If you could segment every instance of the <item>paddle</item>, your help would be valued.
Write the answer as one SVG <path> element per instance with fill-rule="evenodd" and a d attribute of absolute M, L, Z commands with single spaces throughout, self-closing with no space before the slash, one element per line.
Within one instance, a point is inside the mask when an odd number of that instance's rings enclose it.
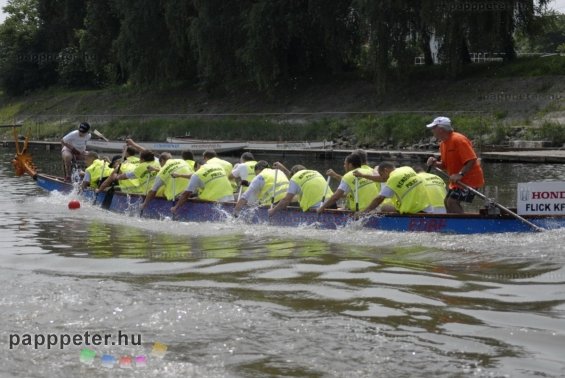
<path fill-rule="evenodd" d="M 112 202 L 113 197 L 115 192 L 115 189 L 114 182 L 107 191 L 101 204 L 101 208 L 107 210 L 109 209 Z"/>
<path fill-rule="evenodd" d="M 275 170 L 274 180 L 272 196 L 271 201 L 271 208 L 275 207 L 274 206 L 276 191 L 277 183 L 278 171 L 280 170 L 276 169 Z"/>
<path fill-rule="evenodd" d="M 326 201 L 327 193 L 329 189 L 331 178 L 331 176 L 328 176 L 327 179 L 325 188 L 322 200 L 322 204 Z"/>
<path fill-rule="evenodd" d="M 104 171 L 106 166 L 106 160 L 103 160 L 103 163 L 100 175 L 97 186 L 98 188 L 102 182 L 102 179 L 104 175 Z M 98 194 L 95 189 L 94 192 L 94 199 L 92 205 L 95 206 L 97 201 L 98 195 Z"/>
<path fill-rule="evenodd" d="M 149 184 L 151 177 L 151 173 L 149 170 L 146 184 L 145 195 L 143 200 L 142 203 L 144 202 L 148 194 L 149 188 Z M 140 209 L 140 212 L 139 216 L 141 217 L 143 216 L 144 208 Z"/>
<path fill-rule="evenodd" d="M 95 135 L 103 139 L 104 141 L 109 142 L 109 138 L 108 140 L 103 134 L 98 131 L 99 130 L 94 129 L 93 132 Z"/>
<path fill-rule="evenodd" d="M 356 210 L 354 211 L 358 212 L 359 210 L 359 179 L 357 176 L 355 179 L 355 206 Z"/>
<path fill-rule="evenodd" d="M 176 178 L 172 176 L 172 174 L 176 171 L 172 171 L 174 172 L 171 172 L 172 185 L 172 196 L 173 194 L 172 202 L 172 206 L 173 208 L 176 204 Z M 174 213 L 172 213 L 172 219 L 175 220 L 176 218 L 176 214 Z"/>
<path fill-rule="evenodd" d="M 430 173 L 433 167 L 433 165 L 428 165 L 426 171 L 426 173 Z"/>
<path fill-rule="evenodd" d="M 331 179 L 331 176 L 328 175 L 324 192 L 322 199 L 322 205 L 325 203 L 327 195 L 327 191 L 328 192 Z M 318 212 L 317 216 L 318 220 L 319 221 L 321 214 L 321 212 Z"/>
<path fill-rule="evenodd" d="M 243 185 L 240 183 L 238 194 L 236 202 L 239 201 L 239 200 L 241 197 L 243 189 Z"/>
<path fill-rule="evenodd" d="M 517 214 L 495 201 L 489 198 L 480 192 L 464 183 L 460 181 L 455 181 L 458 185 L 470 191 L 476 195 L 492 204 L 501 210 L 505 212 L 529 226 L 534 230 L 538 232 L 544 231 L 544 229 L 536 225 Z M 436 167 L 433 168 L 444 176 L 449 178 L 449 174 Z"/>
<path fill-rule="evenodd" d="M 115 192 L 116 181 L 112 181 L 112 182 L 109 189 L 105 192 L 104 198 L 101 204 L 101 208 L 105 209 L 109 209 Z M 114 168 L 114 172 L 119 175 L 120 173 L 121 167 L 125 159 L 126 152 L 127 148 L 127 145 L 124 145 L 124 148 L 122 154 L 120 163 L 118 167 Z"/>

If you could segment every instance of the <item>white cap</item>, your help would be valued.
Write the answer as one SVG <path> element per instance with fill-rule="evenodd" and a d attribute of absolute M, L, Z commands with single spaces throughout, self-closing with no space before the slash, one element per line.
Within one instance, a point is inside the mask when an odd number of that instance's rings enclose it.
<path fill-rule="evenodd" d="M 441 116 L 436 118 L 432 121 L 432 123 L 426 125 L 427 128 L 431 128 L 436 126 L 440 126 L 444 128 L 445 129 L 449 130 L 452 128 L 451 125 L 451 121 L 450 119 L 446 117 Z"/>

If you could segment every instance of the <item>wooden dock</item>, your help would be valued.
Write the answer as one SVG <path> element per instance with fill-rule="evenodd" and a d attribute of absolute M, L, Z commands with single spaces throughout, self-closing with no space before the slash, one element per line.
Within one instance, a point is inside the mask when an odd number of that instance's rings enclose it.
<path fill-rule="evenodd" d="M 526 163 L 561 164 L 565 163 L 565 150 L 563 149 L 556 150 L 548 149 L 541 150 L 520 151 L 516 150 L 514 151 L 494 152 L 485 152 L 481 154 L 481 158 L 485 161 L 505 162 L 514 163 Z"/>

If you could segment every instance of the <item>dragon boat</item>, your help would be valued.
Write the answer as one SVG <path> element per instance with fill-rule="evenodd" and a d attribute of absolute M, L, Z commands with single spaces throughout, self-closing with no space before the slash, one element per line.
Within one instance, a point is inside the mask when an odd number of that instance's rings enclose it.
<path fill-rule="evenodd" d="M 290 206 L 272 216 L 268 216 L 268 207 L 251 208 L 241 213 L 238 221 L 254 224 L 265 224 L 288 227 L 305 227 L 310 226 L 322 229 L 332 229 L 347 227 L 351 224 L 373 230 L 404 232 L 434 232 L 460 234 L 504 233 L 511 232 L 529 232 L 561 228 L 565 227 L 565 215 L 528 215 L 520 216 L 501 206 L 505 210 L 494 213 L 485 210 L 475 213 L 453 214 L 409 214 L 383 213 L 358 218 L 354 212 L 343 210 L 328 210 L 320 214 L 314 211 L 303 212 L 300 208 Z M 222 222 L 233 217 L 235 203 L 217 203 L 191 199 L 175 214 L 171 213 L 172 201 L 157 197 L 152 200 L 142 213 L 139 209 L 144 199 L 144 195 L 132 195 L 113 190 L 97 193 L 87 188 L 81 194 L 84 200 L 109 211 L 154 219 L 171 219 L 181 222 Z M 27 174 L 33 178 L 39 187 L 48 192 L 70 193 L 76 190 L 76 186 L 60 177 L 37 172 L 27 148 L 27 139 L 21 149 L 16 141 L 16 156 L 12 162 L 18 177 Z"/>

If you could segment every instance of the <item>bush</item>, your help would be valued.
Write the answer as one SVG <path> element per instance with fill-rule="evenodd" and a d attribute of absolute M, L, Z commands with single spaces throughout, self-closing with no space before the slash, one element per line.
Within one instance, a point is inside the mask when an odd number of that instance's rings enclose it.
<path fill-rule="evenodd" d="M 565 143 L 565 126 L 557 123 L 545 121 L 542 125 L 537 131 L 538 137 L 541 140 L 547 140 L 551 141 L 555 145 L 561 145 Z"/>

